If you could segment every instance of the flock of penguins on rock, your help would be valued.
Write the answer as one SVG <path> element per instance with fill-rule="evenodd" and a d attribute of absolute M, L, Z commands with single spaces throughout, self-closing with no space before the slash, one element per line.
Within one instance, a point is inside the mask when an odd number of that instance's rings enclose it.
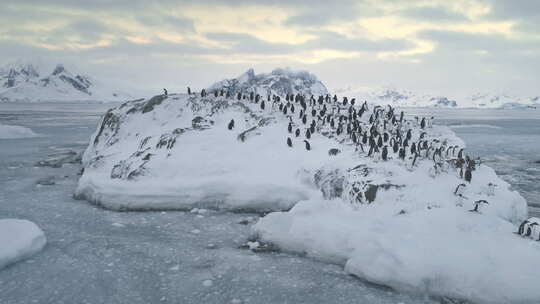
<path fill-rule="evenodd" d="M 436 138 L 429 138 L 427 130 L 432 127 L 434 117 L 415 117 L 411 120 L 405 118 L 402 110 L 398 114 L 392 106 L 368 106 L 367 101 L 357 104 L 355 98 L 350 99 L 344 96 L 340 101 L 337 96 L 325 95 L 307 97 L 300 94 L 286 94 L 284 98 L 274 94 L 263 97 L 253 92 L 245 94 L 239 92 L 234 95 L 222 89 L 212 92 L 215 97 L 221 96 L 257 104 L 262 111 L 268 107 L 280 113 L 289 120 L 286 130 L 287 134 L 286 143 L 288 147 L 294 148 L 294 141 L 302 141 L 306 150 L 310 151 L 312 147 L 309 141 L 316 132 L 326 137 L 335 139 L 340 143 L 353 145 L 357 152 L 378 160 L 387 161 L 396 157 L 407 164 L 412 170 L 420 159 L 430 159 L 433 163 L 433 170 L 435 174 L 446 171 L 451 167 L 458 170 L 460 178 L 469 183 L 472 181 L 472 174 L 481 160 L 466 156 L 463 149 L 456 145 L 448 145 L 446 141 L 441 141 Z M 522 223 L 517 234 L 531 236 L 537 227 L 540 233 L 540 220 L 532 218 Z M 461 204 L 467 199 L 464 195 L 464 191 L 467 187 L 466 183 L 461 183 L 455 188 L 454 193 L 460 200 Z M 481 205 L 490 204 L 485 199 L 474 201 L 474 207 L 470 212 L 478 212 Z M 496 184 L 488 183 L 488 196 L 493 195 Z M 340 153 L 340 149 L 330 149 L 327 154 L 334 155 Z M 227 126 L 229 130 L 234 129 L 236 123 L 232 119 Z M 202 98 L 209 94 L 203 89 L 200 93 Z M 413 132 L 416 128 L 418 131 L 413 138 Z M 188 94 L 193 94 L 188 86 Z"/>

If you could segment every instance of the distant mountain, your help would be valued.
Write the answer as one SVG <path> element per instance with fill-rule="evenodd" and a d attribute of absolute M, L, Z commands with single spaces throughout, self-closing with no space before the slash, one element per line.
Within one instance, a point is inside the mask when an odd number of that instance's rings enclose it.
<path fill-rule="evenodd" d="M 312 95 L 316 96 L 321 95 L 326 95 L 328 92 L 324 84 L 318 80 L 316 76 L 308 72 L 302 71 L 293 71 L 289 69 L 284 69 L 280 68 L 268 73 L 255 74 L 254 70 L 250 69 L 243 74 L 236 78 L 219 81 L 208 88 L 209 91 L 224 89 L 232 94 L 239 92 L 253 92 L 265 96 L 269 94 L 274 94 L 283 96 L 287 94 L 295 94 L 300 93 L 308 96 Z"/>
<path fill-rule="evenodd" d="M 370 87 L 347 87 L 347 88 L 335 90 L 335 94 L 348 96 L 367 101 L 382 104 L 388 104 L 401 107 L 436 107 L 459 108 L 523 108 L 527 107 L 536 108 L 540 108 L 540 96 L 532 97 L 522 97 L 505 94 L 473 94 L 462 96 L 447 96 L 422 93 L 388 87 L 368 88 Z"/>
<path fill-rule="evenodd" d="M 128 94 L 112 89 L 88 76 L 70 72 L 61 64 L 56 65 L 52 72 L 48 73 L 39 70 L 34 64 L 18 62 L 6 66 L 0 69 L 0 101 L 25 101 L 29 102 L 50 101 L 122 101 L 132 98 Z"/>

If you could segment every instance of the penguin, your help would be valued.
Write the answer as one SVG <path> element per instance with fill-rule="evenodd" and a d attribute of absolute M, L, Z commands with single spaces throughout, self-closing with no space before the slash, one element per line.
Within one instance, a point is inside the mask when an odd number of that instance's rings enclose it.
<path fill-rule="evenodd" d="M 399 154 L 399 159 L 400 157 L 403 161 L 405 158 L 406 154 L 405 149 L 401 148 L 400 147 Z"/>
<path fill-rule="evenodd" d="M 387 161 L 388 157 L 387 159 L 388 153 L 388 147 L 386 145 L 383 147 L 382 154 L 382 159 L 383 161 Z"/>
<path fill-rule="evenodd" d="M 215 92 L 214 90 L 214 97 L 216 97 L 217 98 L 219 93 L 218 93 L 217 89 Z"/>
<path fill-rule="evenodd" d="M 188 85 L 187 90 L 188 95 L 191 95 L 191 90 L 189 86 Z"/>
<path fill-rule="evenodd" d="M 315 133 L 315 124 L 313 124 L 310 126 L 310 130 L 312 134 Z"/>
<path fill-rule="evenodd" d="M 288 133 L 292 133 L 292 128 L 293 130 L 292 125 L 292 124 L 293 123 L 289 122 L 288 127 Z"/>
<path fill-rule="evenodd" d="M 231 120 L 228 125 L 228 129 L 231 130 L 234 128 L 234 123 L 235 125 L 234 119 L 231 119 Z"/>
<path fill-rule="evenodd" d="M 466 181 L 470 183 L 472 179 L 472 173 L 470 168 L 468 166 L 467 169 L 465 171 L 465 177 L 464 177 Z"/>
<path fill-rule="evenodd" d="M 423 117 L 420 124 L 422 130 L 423 129 L 424 129 L 426 125 L 425 117 L 424 119 Z"/>
<path fill-rule="evenodd" d="M 291 147 L 293 146 L 292 141 L 290 137 L 287 137 L 287 144 L 290 148 Z"/>
<path fill-rule="evenodd" d="M 305 147 L 307 151 L 310 151 L 311 149 L 310 143 L 306 140 L 304 140 L 305 144 Z"/>
<path fill-rule="evenodd" d="M 307 122 L 307 115 L 304 115 L 302 118 L 302 123 L 305 125 Z"/>
<path fill-rule="evenodd" d="M 167 96 L 168 96 L 168 92 L 167 89 L 164 88 L 163 91 L 164 89 L 164 95 Z"/>
<path fill-rule="evenodd" d="M 260 105 L 260 109 L 263 110 L 265 109 L 265 101 L 263 100 Z"/>

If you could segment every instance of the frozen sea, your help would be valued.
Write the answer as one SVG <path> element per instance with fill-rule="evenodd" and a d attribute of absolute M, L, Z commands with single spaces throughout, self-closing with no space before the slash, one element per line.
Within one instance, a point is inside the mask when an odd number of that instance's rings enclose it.
<path fill-rule="evenodd" d="M 48 243 L 43 251 L 30 259 L 0 270 L 0 303 L 298 303 L 438 303 L 442 300 L 418 295 L 401 294 L 380 286 L 370 284 L 348 275 L 338 266 L 286 253 L 255 253 L 239 247 L 249 238 L 250 226 L 259 215 L 210 211 L 204 212 L 111 212 L 72 198 L 81 166 L 69 163 L 60 168 L 40 167 L 35 164 L 53 154 L 83 150 L 100 117 L 111 104 L 0 104 L 0 124 L 27 127 L 39 136 L 17 139 L 0 139 L 0 218 L 21 218 L 33 221 L 46 232 Z M 532 213 L 539 214 L 540 201 L 540 110 L 447 110 L 406 109 L 412 115 L 433 115 L 439 123 L 450 125 L 467 143 L 469 151 L 481 157 L 528 200 Z M 54 185 L 37 185 L 37 180 L 53 181 Z"/>

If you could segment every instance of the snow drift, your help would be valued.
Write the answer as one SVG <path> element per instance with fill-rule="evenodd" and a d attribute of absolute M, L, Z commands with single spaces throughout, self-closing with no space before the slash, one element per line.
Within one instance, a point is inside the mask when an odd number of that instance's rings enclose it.
<path fill-rule="evenodd" d="M 311 74 L 278 70 L 269 74 L 255 75 L 252 70 L 233 80 L 219 82 L 203 92 L 192 94 L 164 95 L 129 102 L 106 112 L 83 157 L 84 172 L 79 181 L 75 196 L 111 209 L 130 210 L 211 208 L 235 210 L 273 211 L 255 225 L 254 232 L 261 243 L 270 243 L 284 250 L 300 252 L 316 258 L 343 264 L 347 271 L 368 280 L 404 290 L 482 302 L 535 301 L 540 299 L 535 268 L 529 266 L 540 253 L 539 243 L 514 235 L 518 225 L 527 215 L 526 201 L 479 159 L 466 154 L 465 145 L 450 128 L 434 124 L 430 117 L 408 119 L 391 107 L 383 107 L 328 95 L 324 86 Z"/>
<path fill-rule="evenodd" d="M 45 233 L 35 224 L 27 220 L 11 219 L 0 219 L 0 269 L 8 265 L 29 257 L 42 250 L 46 243 Z"/>

